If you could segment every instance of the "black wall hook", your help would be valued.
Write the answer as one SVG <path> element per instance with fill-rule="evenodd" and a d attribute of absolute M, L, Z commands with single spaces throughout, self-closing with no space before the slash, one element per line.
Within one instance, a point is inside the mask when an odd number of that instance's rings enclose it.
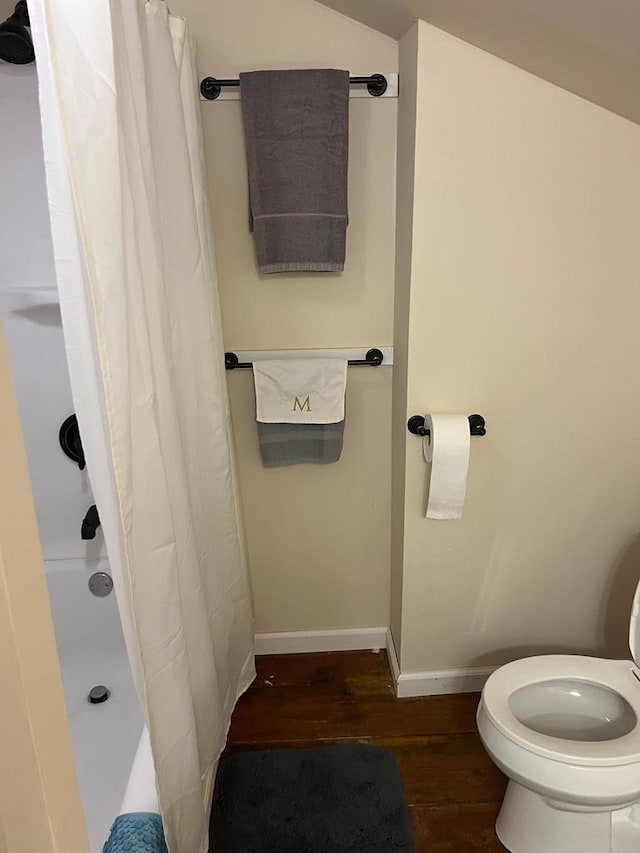
<path fill-rule="evenodd" d="M 430 435 L 430 430 L 425 427 L 425 418 L 421 415 L 415 415 L 408 419 L 407 427 L 410 433 L 423 437 Z M 486 433 L 485 421 L 484 417 L 478 414 L 473 414 L 468 417 L 471 436 L 484 436 Z"/>

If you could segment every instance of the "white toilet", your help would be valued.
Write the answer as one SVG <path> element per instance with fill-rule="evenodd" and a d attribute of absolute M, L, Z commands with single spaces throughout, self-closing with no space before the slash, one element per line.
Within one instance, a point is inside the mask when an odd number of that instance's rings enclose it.
<path fill-rule="evenodd" d="M 522 659 L 499 668 L 486 682 L 477 714 L 478 731 L 488 754 L 509 779 L 505 799 L 496 823 L 497 836 L 511 853 L 640 853 L 640 665 L 640 583 L 634 597 L 630 629 L 630 650 L 635 661 L 619 661 L 574 655 L 547 655 Z"/>

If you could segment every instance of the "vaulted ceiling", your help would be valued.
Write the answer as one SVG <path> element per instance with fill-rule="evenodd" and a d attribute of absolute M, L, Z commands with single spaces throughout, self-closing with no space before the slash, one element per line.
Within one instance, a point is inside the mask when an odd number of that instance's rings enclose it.
<path fill-rule="evenodd" d="M 317 0 L 323 4 L 398 39 L 420 18 L 487 51 L 640 124 L 640 0 Z"/>

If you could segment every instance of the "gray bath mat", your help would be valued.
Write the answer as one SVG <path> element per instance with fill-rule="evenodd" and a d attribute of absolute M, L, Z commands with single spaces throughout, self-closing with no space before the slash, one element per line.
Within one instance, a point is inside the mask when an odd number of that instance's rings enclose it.
<path fill-rule="evenodd" d="M 275 750 L 237 754 L 220 766 L 216 782 L 211 822 L 211 853 L 415 853 L 407 807 L 404 798 L 400 773 L 394 757 L 387 749 L 358 744 L 297 750 Z"/>

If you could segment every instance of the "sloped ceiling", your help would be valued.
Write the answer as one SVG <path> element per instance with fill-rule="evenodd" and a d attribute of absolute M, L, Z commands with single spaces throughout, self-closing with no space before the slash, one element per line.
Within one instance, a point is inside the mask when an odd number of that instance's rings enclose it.
<path fill-rule="evenodd" d="M 323 4 L 398 39 L 420 18 L 462 39 L 610 110 L 640 124 L 640 0 L 317 0 Z"/>

